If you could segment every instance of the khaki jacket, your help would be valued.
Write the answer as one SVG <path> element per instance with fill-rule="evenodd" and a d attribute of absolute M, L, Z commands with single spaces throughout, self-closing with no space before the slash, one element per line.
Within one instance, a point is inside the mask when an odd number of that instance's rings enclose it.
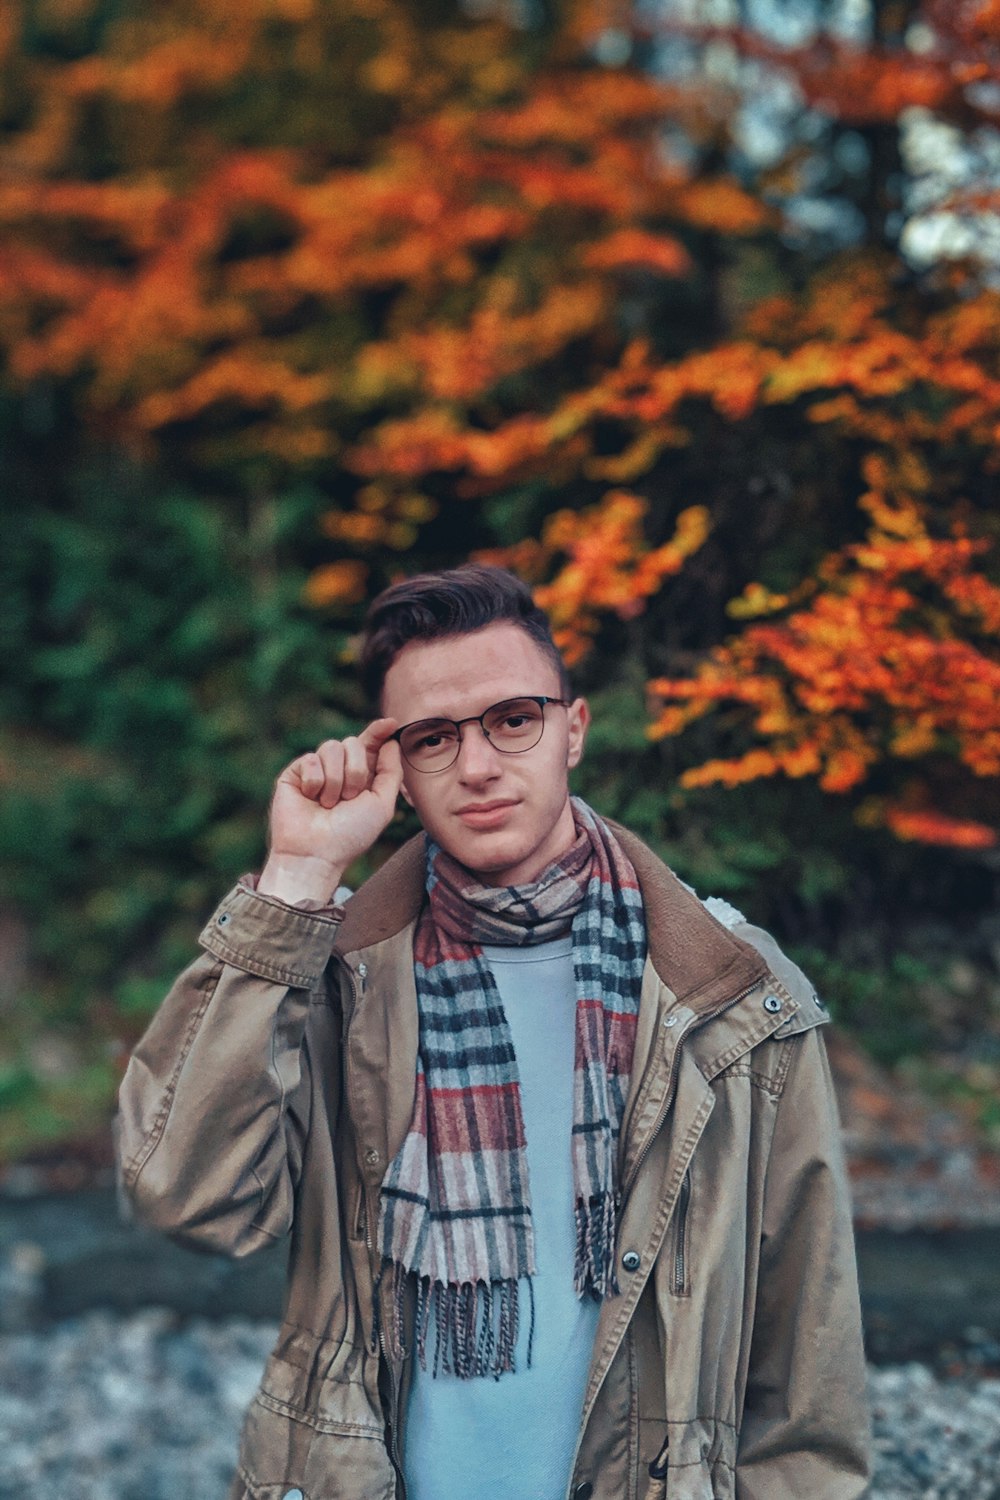
<path fill-rule="evenodd" d="M 620 1139 L 619 1294 L 602 1305 L 566 1500 L 856 1500 L 869 1478 L 870 1434 L 850 1201 L 835 1099 L 820 1027 L 827 1017 L 807 981 L 767 934 L 746 924 L 724 925 L 633 835 L 615 828 L 641 879 L 649 941 L 630 1093 Z M 348 902 L 343 918 L 301 910 L 237 885 L 200 935 L 204 953 L 179 977 L 135 1051 L 121 1087 L 117 1129 L 121 1187 L 142 1219 L 185 1241 L 239 1257 L 291 1234 L 286 1302 L 280 1335 L 245 1423 L 231 1500 L 399 1500 L 409 1359 L 393 1367 L 373 1337 L 374 1234 L 380 1181 L 411 1123 L 418 1038 L 411 937 L 423 894 L 423 845 L 414 839 Z"/>

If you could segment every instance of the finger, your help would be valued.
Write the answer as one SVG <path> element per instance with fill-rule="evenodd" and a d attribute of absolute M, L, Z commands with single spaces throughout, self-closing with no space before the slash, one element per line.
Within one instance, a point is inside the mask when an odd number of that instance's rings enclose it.
<path fill-rule="evenodd" d="M 378 754 L 382 746 L 399 727 L 399 721 L 393 718 L 383 717 L 370 722 L 361 733 L 359 738 L 364 747 L 369 759 L 371 771 L 374 772 Z"/>
<path fill-rule="evenodd" d="M 328 809 L 336 805 L 341 797 L 343 781 L 345 757 L 342 743 L 335 740 L 327 740 L 320 745 L 316 753 L 322 764 L 324 776 L 324 783 L 318 797 L 321 806 Z"/>
<path fill-rule="evenodd" d="M 278 782 L 292 786 L 312 800 L 317 800 L 324 784 L 325 776 L 321 760 L 315 752 L 307 752 L 291 763 L 278 777 Z"/>
<path fill-rule="evenodd" d="M 393 814 L 403 778 L 402 761 L 398 741 L 388 740 L 383 743 L 379 752 L 371 790 L 383 806 L 388 820 Z"/>
<path fill-rule="evenodd" d="M 372 776 L 372 768 L 364 745 L 359 737 L 349 737 L 342 742 L 344 753 L 344 770 L 341 800 L 351 800 L 369 787 Z"/>

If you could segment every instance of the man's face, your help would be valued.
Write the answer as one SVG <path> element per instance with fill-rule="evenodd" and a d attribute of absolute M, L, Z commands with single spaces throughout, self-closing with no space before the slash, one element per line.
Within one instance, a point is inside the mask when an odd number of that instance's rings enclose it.
<path fill-rule="evenodd" d="M 514 754 L 497 751 L 476 723 L 463 725 L 458 760 L 445 770 L 427 775 L 404 763 L 403 791 L 428 833 L 446 851 L 490 885 L 530 883 L 573 843 L 574 831 L 567 776 L 582 754 L 589 713 L 584 700 L 577 698 L 568 709 L 554 703 L 544 706 L 545 726 L 540 740 L 532 749 Z M 562 696 L 558 672 L 542 650 L 520 626 L 504 621 L 464 635 L 408 644 L 390 666 L 383 689 L 382 712 L 403 724 L 441 716 L 457 721 L 483 712 L 496 703 L 526 695 Z"/>

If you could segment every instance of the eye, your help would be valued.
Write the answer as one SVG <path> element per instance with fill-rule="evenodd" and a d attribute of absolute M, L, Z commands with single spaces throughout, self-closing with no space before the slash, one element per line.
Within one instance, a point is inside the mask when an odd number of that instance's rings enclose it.
<path fill-rule="evenodd" d="M 453 743 L 455 738 L 454 729 L 444 725 L 429 725 L 425 728 L 413 731 L 407 738 L 407 749 L 415 753 L 433 751 Z"/>
<path fill-rule="evenodd" d="M 519 699 L 495 706 L 487 720 L 487 729 L 494 735 L 504 739 L 520 739 L 537 731 L 541 718 L 540 707 L 530 700 Z"/>

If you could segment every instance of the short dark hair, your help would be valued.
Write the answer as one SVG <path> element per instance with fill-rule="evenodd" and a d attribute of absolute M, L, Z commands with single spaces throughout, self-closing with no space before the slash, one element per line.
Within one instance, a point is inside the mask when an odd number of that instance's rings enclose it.
<path fill-rule="evenodd" d="M 493 624 L 509 622 L 518 625 L 541 648 L 559 674 L 561 695 L 572 696 L 567 669 L 553 638 L 547 616 L 536 603 L 528 586 L 510 571 L 493 565 L 467 564 L 451 569 L 420 574 L 391 585 L 373 600 L 366 617 L 359 661 L 362 683 L 372 702 L 378 704 L 388 671 L 398 655 L 409 643 L 467 634 Z"/>

